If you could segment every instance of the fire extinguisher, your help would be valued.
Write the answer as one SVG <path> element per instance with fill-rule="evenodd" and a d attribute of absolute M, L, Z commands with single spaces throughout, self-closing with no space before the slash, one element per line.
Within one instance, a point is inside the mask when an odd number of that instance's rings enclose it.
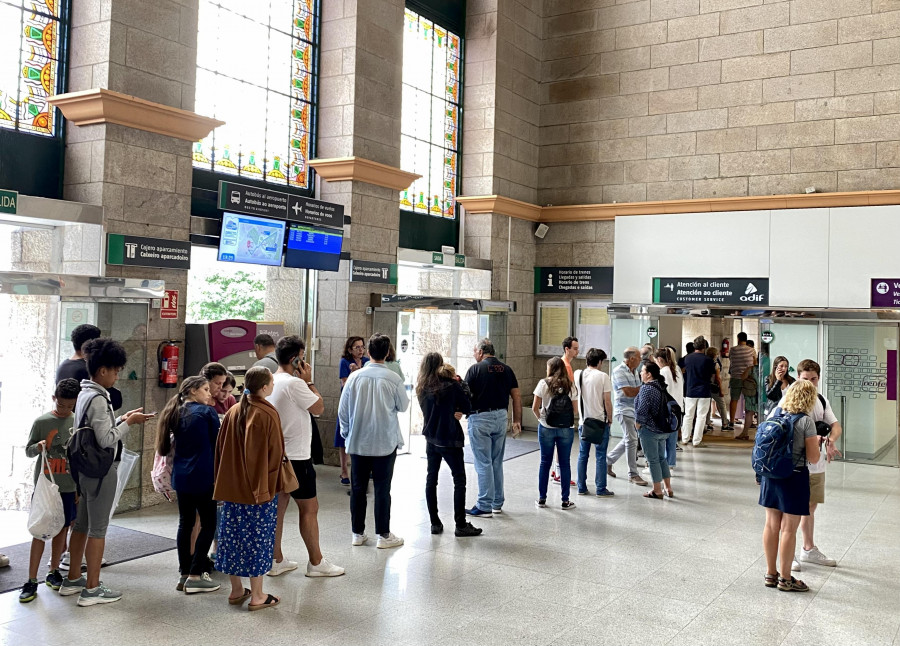
<path fill-rule="evenodd" d="M 157 354 L 159 369 L 159 373 L 158 386 L 164 388 L 177 388 L 179 359 L 180 351 L 177 345 L 178 341 L 172 340 L 160 342 L 158 347 Z"/>
<path fill-rule="evenodd" d="M 721 356 L 726 359 L 729 355 L 730 349 L 730 342 L 728 338 L 724 338 L 722 342 L 721 347 Z"/>

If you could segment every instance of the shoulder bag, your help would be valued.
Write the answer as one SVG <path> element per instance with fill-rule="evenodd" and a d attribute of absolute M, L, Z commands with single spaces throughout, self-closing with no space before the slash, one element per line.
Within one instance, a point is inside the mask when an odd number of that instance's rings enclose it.
<path fill-rule="evenodd" d="M 581 440 L 593 444 L 601 444 L 605 438 L 609 428 L 609 423 L 593 418 L 589 418 L 585 417 L 583 399 L 584 399 L 583 380 L 584 371 L 581 371 L 579 378 L 579 388 L 580 392 L 579 403 L 579 408 L 582 421 L 580 432 L 580 436 Z M 601 401 L 601 407 L 604 402 Z"/>

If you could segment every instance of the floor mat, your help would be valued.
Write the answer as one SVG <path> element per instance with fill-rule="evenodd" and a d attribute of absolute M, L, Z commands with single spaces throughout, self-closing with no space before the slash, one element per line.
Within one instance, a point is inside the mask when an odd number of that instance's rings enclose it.
<path fill-rule="evenodd" d="M 108 562 L 108 566 L 175 549 L 177 543 L 172 539 L 110 525 L 107 534 L 107 539 L 104 557 Z M 0 593 L 8 592 L 19 588 L 27 581 L 31 542 L 0 548 L 0 552 L 10 557 L 10 566 L 0 569 Z M 50 556 L 50 543 L 47 541 L 38 574 L 38 580 L 42 582 L 47 572 L 46 564 Z"/>
<path fill-rule="evenodd" d="M 507 461 L 539 450 L 539 443 L 535 441 L 531 441 L 507 437 L 505 447 L 503 461 Z M 464 448 L 464 461 L 468 464 L 474 464 L 474 458 L 468 443 Z"/>

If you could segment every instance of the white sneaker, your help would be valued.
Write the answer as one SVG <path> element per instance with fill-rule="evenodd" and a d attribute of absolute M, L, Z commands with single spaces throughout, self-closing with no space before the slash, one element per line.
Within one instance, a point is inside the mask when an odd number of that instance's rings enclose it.
<path fill-rule="evenodd" d="M 403 538 L 397 536 L 390 532 L 388 534 L 379 536 L 377 543 L 377 548 L 382 549 L 387 549 L 402 546 L 404 542 Z"/>
<path fill-rule="evenodd" d="M 827 567 L 836 567 L 836 561 L 824 555 L 815 545 L 811 550 L 806 550 L 801 548 L 800 557 L 799 561 L 807 562 Z"/>
<path fill-rule="evenodd" d="M 268 576 L 275 577 L 298 568 L 298 562 L 284 558 L 280 563 L 273 560 L 271 569 L 267 573 Z"/>
<path fill-rule="evenodd" d="M 364 545 L 368 540 L 368 536 L 364 533 L 360 534 L 352 533 L 352 546 L 360 546 Z"/>
<path fill-rule="evenodd" d="M 641 472 L 642 475 L 651 480 L 652 480 L 652 476 L 651 472 L 649 468 L 643 468 Z"/>
<path fill-rule="evenodd" d="M 797 559 L 792 560 L 792 565 L 791 570 L 794 572 L 800 572 L 801 570 L 801 566 Z"/>
<path fill-rule="evenodd" d="M 330 563 L 324 556 L 318 565 L 314 565 L 310 562 L 307 563 L 306 572 L 306 577 L 334 577 L 342 575 L 346 572 L 343 568 Z"/>
<path fill-rule="evenodd" d="M 58 569 L 62 571 L 66 571 L 69 569 L 70 559 L 70 555 L 68 551 L 65 551 L 61 556 L 59 567 Z M 47 564 L 48 569 L 51 565 L 51 559 L 48 559 Z"/>

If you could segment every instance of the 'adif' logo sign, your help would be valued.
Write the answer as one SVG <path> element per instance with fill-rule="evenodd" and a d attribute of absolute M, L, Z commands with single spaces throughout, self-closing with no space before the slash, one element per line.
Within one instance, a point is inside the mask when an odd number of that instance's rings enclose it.
<path fill-rule="evenodd" d="M 745 295 L 741 296 L 739 300 L 746 302 L 760 302 L 764 300 L 765 296 L 759 293 L 757 288 L 751 281 L 747 286 L 745 290 Z"/>

